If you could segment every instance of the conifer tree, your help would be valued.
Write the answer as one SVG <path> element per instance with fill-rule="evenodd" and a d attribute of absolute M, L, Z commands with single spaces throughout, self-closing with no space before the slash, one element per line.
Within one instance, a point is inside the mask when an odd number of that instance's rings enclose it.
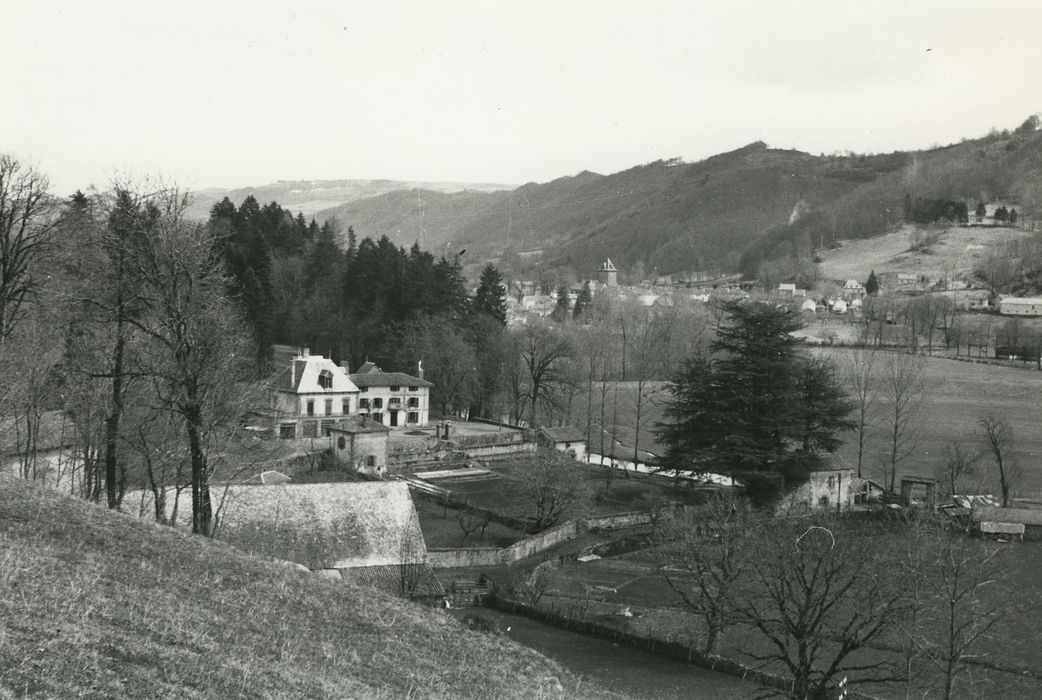
<path fill-rule="evenodd" d="M 878 294 L 879 286 L 874 270 L 871 270 L 865 285 L 866 294 L 870 296 L 874 296 Z"/>
<path fill-rule="evenodd" d="M 473 303 L 473 311 L 487 314 L 501 324 L 506 325 L 506 308 L 505 290 L 500 273 L 495 266 L 490 263 L 483 269 L 478 287 L 476 291 Z"/>

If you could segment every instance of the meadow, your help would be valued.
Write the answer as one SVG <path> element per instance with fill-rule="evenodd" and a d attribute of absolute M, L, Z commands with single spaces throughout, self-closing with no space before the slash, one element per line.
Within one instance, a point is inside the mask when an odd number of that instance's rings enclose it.
<path fill-rule="evenodd" d="M 1010 425 L 1014 436 L 1013 453 L 1021 474 L 1015 489 L 1017 497 L 1042 499 L 1042 432 L 1039 421 L 1042 416 L 1042 373 L 1029 366 L 1014 366 L 982 363 L 935 356 L 922 356 L 920 370 L 924 388 L 916 421 L 917 435 L 907 456 L 898 465 L 898 474 L 934 476 L 944 467 L 947 449 L 959 443 L 973 449 L 984 448 L 978 424 L 978 417 L 988 412 L 1001 417 Z M 635 426 L 636 385 L 620 382 L 614 454 L 624 458 L 632 457 Z M 663 406 L 670 396 L 663 383 L 657 383 L 645 392 L 651 394 L 644 406 L 639 434 L 641 449 L 660 455 L 665 451 L 654 431 L 654 424 L 663 419 Z M 880 419 L 876 419 L 866 433 L 863 476 L 881 483 L 888 470 L 888 437 Z M 967 481 L 967 488 L 979 493 L 999 493 L 997 473 L 986 456 L 981 462 L 978 477 Z M 841 346 L 817 349 L 836 363 L 839 377 L 849 389 L 849 383 L 844 374 L 854 352 Z M 856 434 L 849 432 L 841 434 L 845 442 L 837 453 L 854 467 L 857 463 Z M 881 361 L 892 361 L 896 354 L 887 351 L 879 353 Z M 578 412 L 573 420 L 577 426 L 585 426 L 585 415 Z M 598 447 L 597 427 L 594 422 L 593 451 Z M 594 405 L 594 420 L 599 419 L 599 408 Z M 605 432 L 610 435 L 612 427 L 609 421 Z M 610 409 L 606 413 L 610 422 L 612 413 Z"/>

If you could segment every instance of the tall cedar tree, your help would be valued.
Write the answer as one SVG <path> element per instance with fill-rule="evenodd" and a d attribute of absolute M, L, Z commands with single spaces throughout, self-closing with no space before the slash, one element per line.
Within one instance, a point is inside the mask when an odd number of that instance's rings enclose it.
<path fill-rule="evenodd" d="M 879 286 L 877 278 L 874 270 L 871 270 L 865 285 L 866 294 L 870 296 L 874 296 L 878 294 Z"/>
<path fill-rule="evenodd" d="M 580 293 L 577 298 L 573 311 L 573 318 L 580 321 L 588 322 L 588 316 L 592 309 L 593 301 L 593 297 L 589 281 L 586 281 Z"/>
<path fill-rule="evenodd" d="M 850 427 L 847 418 L 852 409 L 831 371 L 822 361 L 811 360 L 799 351 L 799 340 L 791 334 L 803 325 L 796 312 L 763 303 L 735 301 L 722 304 L 728 319 L 718 331 L 709 356 L 690 359 L 671 385 L 673 396 L 666 409 L 667 421 L 658 424 L 657 432 L 667 447 L 665 462 L 672 468 L 729 474 L 745 481 L 755 495 L 770 496 L 780 488 L 786 467 L 815 461 L 818 454 L 835 450 L 839 442 L 834 433 Z"/>
<path fill-rule="evenodd" d="M 500 272 L 489 262 L 482 271 L 479 285 L 476 291 L 473 303 L 473 311 L 482 312 L 493 318 L 501 324 L 506 325 L 506 308 L 505 289 Z"/>

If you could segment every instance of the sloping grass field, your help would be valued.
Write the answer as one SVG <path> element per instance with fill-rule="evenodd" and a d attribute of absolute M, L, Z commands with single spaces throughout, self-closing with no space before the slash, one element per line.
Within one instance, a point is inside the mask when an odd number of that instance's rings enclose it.
<path fill-rule="evenodd" d="M 264 698 L 531 698 L 612 697 L 609 693 L 578 679 L 547 659 L 504 638 L 470 632 L 445 615 L 342 582 L 332 582 L 275 562 L 251 557 L 220 542 L 192 537 L 0 475 L 0 697 Z"/>

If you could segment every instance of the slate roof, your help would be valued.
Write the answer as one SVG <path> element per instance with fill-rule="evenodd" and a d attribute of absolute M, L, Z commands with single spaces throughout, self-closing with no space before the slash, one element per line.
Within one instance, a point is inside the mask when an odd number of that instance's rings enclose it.
<path fill-rule="evenodd" d="M 545 427 L 540 429 L 540 432 L 555 443 L 572 442 L 586 442 L 586 438 L 585 433 L 573 426 L 563 426 L 559 427 Z"/>
<path fill-rule="evenodd" d="M 317 355 L 312 355 L 307 357 L 296 357 L 286 366 L 276 373 L 270 385 L 274 389 L 281 391 L 297 393 L 347 393 L 357 391 L 357 387 L 350 379 L 344 369 L 330 359 Z M 323 389 L 319 383 L 319 376 L 323 371 L 331 373 L 332 379 L 332 385 L 330 389 Z M 297 365 L 294 382 L 293 364 Z"/>
<path fill-rule="evenodd" d="M 1010 523 L 1037 526 L 1042 526 L 1042 509 L 1010 508 L 984 506 L 972 509 L 971 519 L 976 522 L 987 522 Z"/>
<path fill-rule="evenodd" d="M 385 372 L 372 363 L 368 362 L 361 367 L 359 372 L 348 375 L 357 388 L 400 386 L 409 386 L 432 387 L 433 383 L 401 372 Z"/>

